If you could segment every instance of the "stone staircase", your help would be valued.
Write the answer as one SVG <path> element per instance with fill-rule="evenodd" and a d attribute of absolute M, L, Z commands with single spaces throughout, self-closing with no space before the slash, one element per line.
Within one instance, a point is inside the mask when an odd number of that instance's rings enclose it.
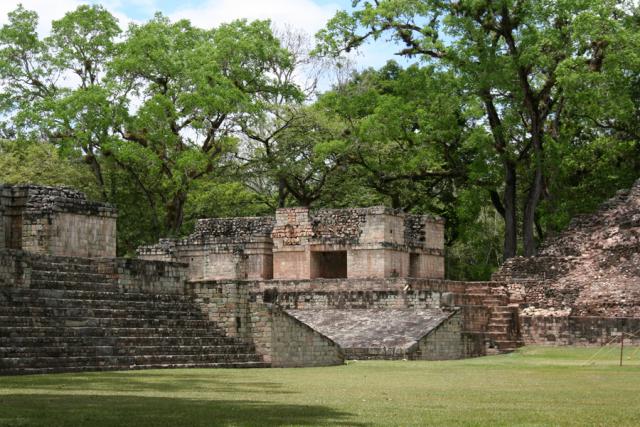
<path fill-rule="evenodd" d="M 65 260 L 56 256 L 50 263 L 43 257 L 31 264 L 30 288 L 6 287 L 0 288 L 0 375 L 84 371 L 161 368 L 267 367 L 252 345 L 244 340 L 227 336 L 215 322 L 209 321 L 196 303 L 189 297 L 176 294 L 154 294 L 135 291 L 128 292 L 120 287 L 113 271 L 109 271 L 99 260 L 72 258 Z"/>
<path fill-rule="evenodd" d="M 485 340 L 486 354 L 498 354 L 511 352 L 524 345 L 520 332 L 519 323 L 519 310 L 518 306 L 509 304 L 508 296 L 495 292 L 492 287 L 482 284 L 475 284 L 471 283 L 466 290 L 467 297 L 474 301 L 479 302 L 490 310 L 489 319 L 485 336 Z"/>

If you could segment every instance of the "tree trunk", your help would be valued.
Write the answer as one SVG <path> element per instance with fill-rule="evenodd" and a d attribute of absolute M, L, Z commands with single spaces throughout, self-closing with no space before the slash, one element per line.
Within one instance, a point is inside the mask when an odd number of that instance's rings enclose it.
<path fill-rule="evenodd" d="M 287 191 L 285 179 L 284 177 L 279 177 L 278 182 L 278 208 L 284 208 L 286 207 L 286 203 Z"/>
<path fill-rule="evenodd" d="M 88 163 L 95 177 L 100 189 L 102 197 L 103 197 L 104 201 L 109 201 L 108 196 L 106 190 L 104 179 L 102 172 L 101 166 L 94 154 L 89 152 L 85 156 L 85 162 Z"/>
<path fill-rule="evenodd" d="M 170 232 L 171 236 L 178 236 L 184 217 L 184 207 L 187 196 L 185 191 L 179 190 L 174 196 L 167 206 L 167 215 L 165 223 L 168 231 Z"/>
<path fill-rule="evenodd" d="M 542 148 L 541 144 L 542 138 L 541 134 L 533 135 L 534 140 L 533 145 L 535 149 L 535 171 L 533 181 L 527 196 L 523 216 L 523 235 L 524 255 L 528 257 L 535 256 L 536 252 L 536 243 L 534 235 L 535 225 L 535 215 L 538 203 L 542 194 L 543 180 L 543 169 Z"/>
<path fill-rule="evenodd" d="M 505 227 L 504 238 L 503 259 L 506 260 L 516 255 L 517 245 L 517 209 L 516 200 L 517 190 L 516 186 L 517 182 L 516 167 L 513 161 L 506 159 L 503 161 L 505 169 L 504 210 L 504 215 Z"/>

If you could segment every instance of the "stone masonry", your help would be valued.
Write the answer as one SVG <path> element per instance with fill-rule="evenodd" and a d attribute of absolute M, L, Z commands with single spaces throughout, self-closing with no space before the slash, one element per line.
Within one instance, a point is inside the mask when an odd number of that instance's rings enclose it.
<path fill-rule="evenodd" d="M 321 210 L 312 213 L 306 208 L 277 209 L 275 218 L 228 218 L 199 220 L 194 233 L 185 239 L 163 240 L 155 245 L 139 247 L 138 254 L 141 259 L 189 262 L 190 280 L 354 278 L 377 277 L 419 277 L 444 278 L 444 221 L 432 216 L 410 215 L 383 207 L 359 209 Z"/>
<path fill-rule="evenodd" d="M 274 279 L 355 278 L 378 277 L 419 277 L 444 278 L 444 222 L 441 218 L 405 214 L 399 211 L 381 207 L 332 210 L 326 209 L 311 213 L 305 208 L 280 209 L 276 213 L 276 220 L 273 232 Z"/>
<path fill-rule="evenodd" d="M 523 337 L 529 343 L 560 345 L 568 344 L 599 345 L 618 339 L 620 332 L 627 332 L 626 338 L 640 344 L 640 179 L 628 190 L 621 190 L 613 198 L 603 203 L 596 213 L 575 217 L 564 231 L 547 239 L 536 257 L 527 258 L 519 257 L 508 260 L 493 277 L 497 280 L 506 282 L 511 305 L 519 306 Z"/>
<path fill-rule="evenodd" d="M 271 231 L 273 227 L 274 219 L 269 217 L 248 217 L 246 218 L 224 218 L 202 219 L 197 222 L 194 233 L 183 239 L 164 239 L 155 245 L 143 246 L 138 249 L 138 255 L 140 259 L 184 262 L 189 264 L 189 275 L 191 280 L 246 279 L 267 279 L 273 276 Z"/>
<path fill-rule="evenodd" d="M 14 186 L 0 185 L 0 249 L 20 249 L 33 253 L 63 256 L 90 257 L 116 257 L 116 222 L 117 212 L 115 208 L 107 204 L 88 201 L 82 193 L 69 189 L 28 185 Z"/>
<path fill-rule="evenodd" d="M 72 190 L 32 186 L 1 186 L 0 209 L 0 305 L 6 315 L 0 317 L 0 374 L 165 367 L 260 367 L 326 366 L 343 363 L 344 358 L 454 359 L 512 350 L 521 344 L 517 310 L 507 305 L 506 285 L 497 282 L 471 283 L 444 280 L 444 223 L 440 218 L 407 214 L 382 207 L 315 211 L 299 208 L 277 210 L 276 217 L 200 219 L 193 234 L 182 239 L 164 239 L 157 244 L 139 248 L 139 259 L 114 259 L 116 210 L 111 206 L 87 201 L 83 195 Z"/>

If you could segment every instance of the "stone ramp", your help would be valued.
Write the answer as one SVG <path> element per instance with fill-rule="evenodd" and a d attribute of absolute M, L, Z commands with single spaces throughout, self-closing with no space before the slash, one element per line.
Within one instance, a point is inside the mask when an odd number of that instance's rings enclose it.
<path fill-rule="evenodd" d="M 346 359 L 395 359 L 412 358 L 412 353 L 421 339 L 439 327 L 450 317 L 451 313 L 438 309 L 357 309 L 349 310 L 333 309 L 311 310 L 298 310 L 288 309 L 286 313 L 336 342 L 344 350 Z"/>

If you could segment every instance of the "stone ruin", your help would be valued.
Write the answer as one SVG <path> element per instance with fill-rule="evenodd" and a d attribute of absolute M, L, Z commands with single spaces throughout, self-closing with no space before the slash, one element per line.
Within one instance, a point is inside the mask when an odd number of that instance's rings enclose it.
<path fill-rule="evenodd" d="M 185 262 L 189 264 L 189 276 L 191 280 L 251 279 L 256 280 L 282 279 L 299 280 L 325 278 L 384 278 L 391 277 L 444 278 L 444 223 L 442 219 L 429 216 L 411 215 L 383 207 L 356 209 L 322 209 L 312 213 L 306 208 L 277 209 L 275 217 L 219 218 L 198 220 L 193 234 L 183 239 L 164 239 L 155 245 L 139 247 L 137 255 L 142 259 Z"/>
<path fill-rule="evenodd" d="M 0 185 L 0 248 L 22 250 L 36 254 L 87 257 L 116 257 L 116 209 L 112 206 L 88 201 L 83 193 L 65 188 L 44 187 L 29 185 L 14 186 Z"/>
<path fill-rule="evenodd" d="M 300 208 L 278 210 L 275 217 L 200 220 L 193 235 L 139 248 L 139 259 L 115 258 L 115 207 L 90 201 L 74 190 L 35 186 L 4 186 L 0 187 L 0 374 L 175 367 L 325 366 L 343 363 L 344 359 L 453 359 L 514 350 L 520 343 L 517 307 L 509 306 L 505 285 L 496 282 L 470 283 L 444 280 L 443 221 L 436 217 L 411 215 L 380 207 L 360 209 L 310 211 Z"/>
<path fill-rule="evenodd" d="M 640 343 L 640 179 L 628 190 L 619 191 L 612 199 L 605 202 L 595 213 L 576 217 L 564 231 L 546 240 L 537 257 L 527 258 L 519 257 L 508 260 L 495 275 L 494 279 L 506 282 L 511 304 L 519 306 L 523 337 L 526 343 L 547 344 L 604 344 L 618 339 L 621 332 L 633 342 Z"/>
<path fill-rule="evenodd" d="M 73 371 L 181 367 L 257 367 L 268 366 L 250 341 L 227 335 L 185 291 L 186 264 L 115 258 L 116 244 L 116 210 L 113 206 L 87 201 L 84 195 L 73 190 L 38 186 L 13 186 L 1 185 L 0 190 L 0 375 Z"/>
<path fill-rule="evenodd" d="M 303 357 L 304 362 L 291 362 L 294 341 L 275 327 L 267 331 L 255 324 L 256 319 L 284 319 L 308 328 L 334 343 L 346 358 L 371 359 L 448 359 L 481 355 L 490 352 L 508 351 L 519 345 L 515 311 L 505 303 L 506 295 L 493 283 L 469 284 L 444 280 L 444 223 L 441 218 L 409 214 L 382 207 L 354 209 L 323 209 L 312 212 L 305 208 L 277 209 L 275 217 L 205 219 L 198 221 L 194 234 L 182 239 L 165 239 L 155 245 L 139 247 L 138 254 L 141 259 L 189 263 L 187 287 L 214 320 L 222 325 L 229 335 L 246 338 L 254 343 L 258 352 L 276 366 L 311 363 L 308 356 Z"/>
<path fill-rule="evenodd" d="M 603 345 L 626 332 L 634 343 L 640 344 L 640 181 L 630 190 L 619 193 L 594 214 L 576 218 L 566 231 L 547 241 L 536 258 L 515 258 L 506 262 L 491 282 L 464 282 L 444 280 L 444 223 L 440 218 L 407 214 L 382 207 L 338 210 L 279 209 L 274 217 L 211 219 L 200 219 L 193 234 L 183 239 L 165 239 L 154 245 L 139 247 L 139 259 L 115 258 L 116 208 L 87 200 L 82 194 L 66 188 L 0 185 L 0 374 L 173 367 L 248 367 L 323 366 L 343 363 L 344 359 L 455 359 L 510 351 L 525 343 Z"/>

